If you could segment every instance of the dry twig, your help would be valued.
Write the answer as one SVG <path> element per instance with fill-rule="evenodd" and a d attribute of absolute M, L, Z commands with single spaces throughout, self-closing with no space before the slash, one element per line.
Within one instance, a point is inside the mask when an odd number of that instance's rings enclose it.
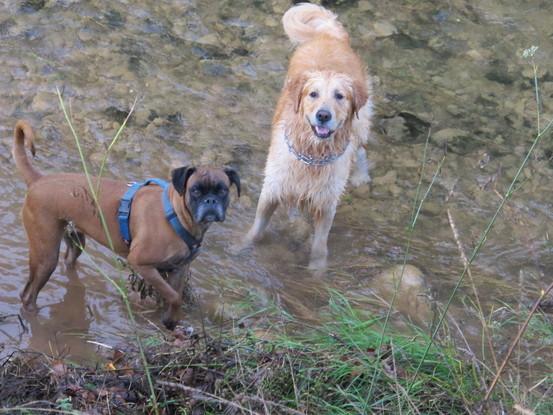
<path fill-rule="evenodd" d="M 484 405 L 487 402 L 499 379 L 515 348 L 526 330 L 529 323 L 531 319 L 535 313 L 540 303 L 548 294 L 553 288 L 553 281 L 547 288 L 546 290 L 542 291 L 538 299 L 534 303 L 530 312 L 527 318 L 524 323 L 519 330 L 506 355 L 497 373 L 489 387 L 483 401 Z"/>
<path fill-rule="evenodd" d="M 246 412 L 253 415 L 261 415 L 236 403 L 196 388 L 191 387 L 177 383 L 158 380 L 155 382 L 160 385 L 169 387 L 196 394 L 194 398 L 199 400 L 211 402 L 218 402 Z M 239 398 L 262 404 L 267 404 L 274 407 L 277 407 L 287 413 L 294 415 L 305 415 L 304 413 L 285 406 L 281 404 L 274 402 L 251 396 L 238 395 Z"/>

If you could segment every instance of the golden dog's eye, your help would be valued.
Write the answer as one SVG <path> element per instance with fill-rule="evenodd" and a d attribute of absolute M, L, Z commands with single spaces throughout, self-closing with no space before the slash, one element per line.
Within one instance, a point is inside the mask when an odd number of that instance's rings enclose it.
<path fill-rule="evenodd" d="M 313 91 L 308 95 L 312 98 L 317 98 L 319 96 L 318 92 L 314 91 Z"/>
<path fill-rule="evenodd" d="M 338 92 L 335 93 L 335 98 L 338 100 L 342 100 L 344 97 L 344 95 Z"/>

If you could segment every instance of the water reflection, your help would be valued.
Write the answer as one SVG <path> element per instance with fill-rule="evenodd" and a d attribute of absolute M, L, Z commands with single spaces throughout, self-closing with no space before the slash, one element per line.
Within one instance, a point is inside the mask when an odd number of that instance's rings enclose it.
<path fill-rule="evenodd" d="M 59 302 L 42 306 L 39 314 L 35 315 L 24 314 L 25 322 L 30 325 L 30 334 L 28 342 L 28 347 L 33 350 L 43 351 L 47 350 L 52 354 L 57 356 L 69 354 L 75 358 L 91 359 L 94 355 L 94 348 L 91 344 L 87 347 L 86 340 L 89 336 L 89 329 L 94 317 L 87 303 L 85 286 L 78 277 L 77 268 L 66 268 L 64 274 L 68 280 L 64 283 L 65 293 Z"/>

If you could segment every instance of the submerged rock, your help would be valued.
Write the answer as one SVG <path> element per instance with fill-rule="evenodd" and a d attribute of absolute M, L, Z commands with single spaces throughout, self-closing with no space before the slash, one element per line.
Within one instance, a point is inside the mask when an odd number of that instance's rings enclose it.
<path fill-rule="evenodd" d="M 389 186 L 396 183 L 397 177 L 397 172 L 394 170 L 389 170 L 385 175 L 374 178 L 373 183 L 376 186 Z"/>
<path fill-rule="evenodd" d="M 475 145 L 475 141 L 472 134 L 468 131 L 456 128 L 446 128 L 437 132 L 431 136 L 431 141 L 441 147 L 447 145 L 448 150 L 461 154 L 467 152 L 471 147 Z"/>
<path fill-rule="evenodd" d="M 362 12 L 372 11 L 374 7 L 368 0 L 360 0 L 358 3 L 358 9 L 361 13 Z"/>
<path fill-rule="evenodd" d="M 403 141 L 410 134 L 403 118 L 398 116 L 390 118 L 385 118 L 380 121 L 380 125 L 384 130 L 387 136 L 395 140 L 399 141 Z"/>
<path fill-rule="evenodd" d="M 410 112 L 403 111 L 392 117 L 380 120 L 380 125 L 389 137 L 395 140 L 402 141 L 419 141 L 423 138 L 425 138 L 431 124 L 425 120 L 423 116 L 416 115 Z"/>
<path fill-rule="evenodd" d="M 421 270 L 415 266 L 407 264 L 403 270 L 403 265 L 397 265 L 383 271 L 370 281 L 370 288 L 380 297 L 387 302 L 391 302 L 397 287 L 397 292 L 395 300 L 395 308 L 402 313 L 419 322 L 429 322 L 431 317 L 431 306 L 428 298 L 426 280 L 425 276 Z"/>
<path fill-rule="evenodd" d="M 25 13 L 32 13 L 36 12 L 40 10 L 45 7 L 46 1 L 47 0 L 27 0 L 23 1 L 20 7 L 20 11 L 24 12 Z"/>
<path fill-rule="evenodd" d="M 31 106 L 33 110 L 39 112 L 43 112 L 51 110 L 56 109 L 57 98 L 54 93 L 42 92 L 38 92 L 34 97 Z"/>
<path fill-rule="evenodd" d="M 396 27 L 391 23 L 387 21 L 379 21 L 374 24 L 374 28 L 373 29 L 376 37 L 382 38 L 391 36 L 397 33 L 398 32 Z"/>

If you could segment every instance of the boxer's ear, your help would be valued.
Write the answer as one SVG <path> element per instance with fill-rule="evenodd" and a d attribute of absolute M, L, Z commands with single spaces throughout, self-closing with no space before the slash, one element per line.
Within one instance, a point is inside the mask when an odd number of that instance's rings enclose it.
<path fill-rule="evenodd" d="M 224 168 L 224 171 L 227 175 L 230 181 L 231 185 L 233 184 L 236 186 L 237 192 L 238 197 L 240 197 L 241 190 L 240 179 L 238 173 L 233 169 L 229 167 L 225 167 L 227 168 Z"/>
<path fill-rule="evenodd" d="M 174 169 L 171 173 L 172 183 L 176 191 L 182 196 L 186 188 L 187 182 L 190 177 L 197 169 L 193 167 L 184 166 L 179 168 Z"/>

